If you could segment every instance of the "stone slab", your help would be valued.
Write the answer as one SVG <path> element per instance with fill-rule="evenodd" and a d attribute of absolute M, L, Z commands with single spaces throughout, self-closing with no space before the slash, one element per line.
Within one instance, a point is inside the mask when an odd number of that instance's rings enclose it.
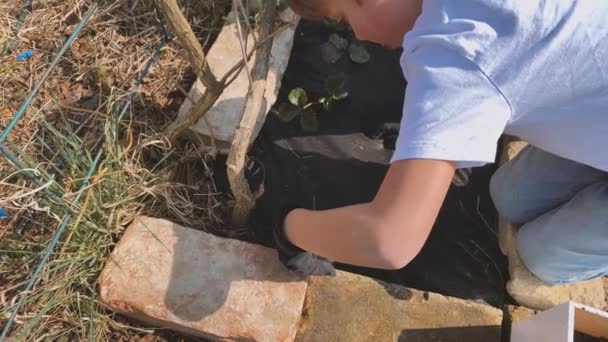
<path fill-rule="evenodd" d="M 362 342 L 375 341 L 435 341 L 440 342 L 459 341 L 500 341 L 503 312 L 490 306 L 428 292 L 419 291 L 345 272 L 338 272 L 335 277 L 310 277 L 302 321 L 296 340 L 300 342 L 336 341 Z"/>
<path fill-rule="evenodd" d="M 507 291 L 520 305 L 539 310 L 545 310 L 571 300 L 586 305 L 597 308 L 604 308 L 606 304 L 606 296 L 601 279 L 597 279 L 570 284 L 554 286 L 544 282 L 529 271 L 521 259 L 517 251 L 516 238 L 517 227 L 499 217 L 499 243 L 501 251 L 508 257 L 510 279 L 507 285 Z M 528 143 L 510 138 L 506 142 L 500 160 L 501 165 L 515 157 Z"/>
<path fill-rule="evenodd" d="M 512 329 L 514 324 L 521 321 L 528 319 L 536 315 L 539 312 L 525 307 L 512 305 L 505 305 L 503 312 L 504 316 L 503 333 L 506 337 L 503 337 L 503 341 L 507 341 L 519 342 L 512 339 Z"/>
<path fill-rule="evenodd" d="M 504 312 L 505 318 L 510 324 L 518 322 L 529 318 L 537 314 L 538 311 L 524 307 L 520 306 L 511 305 L 507 305 Z"/>
<path fill-rule="evenodd" d="M 191 127 L 191 132 L 207 139 L 213 138 L 220 153 L 229 153 L 235 130 L 240 121 L 243 108 L 249 88 L 249 79 L 244 68 L 236 78 L 223 92 L 212 109 L 207 113 L 205 117 Z M 263 113 L 267 113 L 276 101 L 281 84 L 292 50 L 295 31 L 295 27 L 289 27 L 274 36 L 264 97 L 266 106 Z M 218 78 L 222 77 L 235 65 L 242 60 L 242 53 L 238 31 L 236 24 L 229 24 L 224 26 L 209 52 L 207 58 L 208 63 L 211 69 Z M 189 93 L 189 98 L 198 101 L 206 89 L 198 78 Z M 280 14 L 283 22 L 296 22 L 296 16 L 290 9 Z M 187 99 L 180 109 L 178 115 L 184 115 L 192 106 L 191 100 Z M 247 54 L 253 49 L 254 43 L 253 34 L 250 33 L 247 38 Z M 251 58 L 248 64 L 250 71 L 253 66 L 255 58 Z M 254 137 L 259 133 L 261 126 L 255 128 Z"/>
<path fill-rule="evenodd" d="M 301 315 L 307 284 L 285 268 L 278 260 L 274 250 L 244 242 L 221 238 L 202 232 L 182 227 L 168 221 L 140 216 L 130 225 L 111 255 L 99 279 L 101 301 L 113 310 L 146 322 L 208 339 L 222 341 L 293 341 Z"/>

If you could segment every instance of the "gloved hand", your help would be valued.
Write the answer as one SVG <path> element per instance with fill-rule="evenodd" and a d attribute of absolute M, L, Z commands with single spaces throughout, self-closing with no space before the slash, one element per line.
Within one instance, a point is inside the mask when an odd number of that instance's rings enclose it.
<path fill-rule="evenodd" d="M 335 275 L 336 271 L 331 262 L 331 261 L 304 250 L 296 246 L 288 240 L 285 231 L 285 219 L 293 207 L 286 207 L 279 212 L 276 223 L 273 230 L 273 235 L 276 249 L 277 249 L 280 261 L 290 270 L 303 276 L 316 275 Z"/>

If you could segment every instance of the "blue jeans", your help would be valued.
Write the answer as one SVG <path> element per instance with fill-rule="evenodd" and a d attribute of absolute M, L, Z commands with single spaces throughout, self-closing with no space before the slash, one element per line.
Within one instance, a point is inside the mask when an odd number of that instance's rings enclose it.
<path fill-rule="evenodd" d="M 511 222 L 521 226 L 517 234 L 517 249 L 524 263 L 536 276 L 550 284 L 562 284 L 591 279 L 608 274 L 608 173 L 546 152 L 528 145 L 520 154 L 497 170 L 491 181 L 490 188 L 491 195 L 500 215 Z"/>

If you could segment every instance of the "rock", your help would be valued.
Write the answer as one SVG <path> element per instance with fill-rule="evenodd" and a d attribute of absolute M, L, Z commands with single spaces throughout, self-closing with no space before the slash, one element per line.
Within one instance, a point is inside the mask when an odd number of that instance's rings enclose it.
<path fill-rule="evenodd" d="M 539 313 L 535 310 L 520 306 L 507 305 L 504 312 L 506 321 L 511 324 L 520 321 L 527 319 Z"/>
<path fill-rule="evenodd" d="M 512 332 L 513 324 L 529 318 L 537 314 L 538 312 L 534 310 L 520 306 L 510 305 L 506 305 L 503 310 L 504 317 L 503 332 L 503 341 L 509 341 L 513 340 Z"/>
<path fill-rule="evenodd" d="M 244 242 L 221 238 L 202 232 L 182 227 L 168 221 L 138 216 L 128 228 L 111 255 L 99 279 L 101 301 L 113 310 L 146 322 L 212 340 L 293 341 L 301 315 L 307 284 L 290 272 L 278 261 L 274 250 Z"/>
<path fill-rule="evenodd" d="M 596 308 L 603 308 L 606 304 L 606 298 L 601 279 L 597 279 L 570 284 L 554 286 L 544 282 L 529 271 L 521 259 L 517 251 L 516 236 L 516 227 L 502 218 L 499 218 L 499 243 L 501 251 L 508 257 L 510 279 L 507 285 L 507 291 L 520 305 L 539 310 L 545 310 L 570 300 Z M 506 144 L 500 159 L 501 165 L 512 159 L 528 144 L 526 142 L 509 139 Z"/>
<path fill-rule="evenodd" d="M 191 131 L 208 141 L 213 138 L 220 153 L 229 153 L 235 130 L 240 121 L 243 108 L 249 88 L 249 79 L 244 68 L 236 78 L 223 92 L 217 101 L 204 118 L 191 127 Z M 293 27 L 289 27 L 274 36 L 264 99 L 267 106 L 263 113 L 267 113 L 276 100 L 291 53 L 295 31 Z M 218 78 L 222 77 L 235 65 L 242 60 L 242 53 L 238 31 L 236 24 L 229 24 L 224 26 L 209 52 L 207 57 L 207 61 L 211 69 Z M 201 98 L 206 88 L 198 78 L 190 91 L 189 96 L 180 109 L 178 115 L 183 116 L 192 106 L 190 99 L 197 101 Z M 285 22 L 295 21 L 295 14 L 290 10 L 281 13 L 281 19 Z M 252 50 L 254 43 L 253 36 L 250 32 L 248 39 L 248 54 Z M 251 58 L 248 64 L 250 71 L 253 66 L 255 58 Z M 259 132 L 261 125 L 254 130 L 254 138 Z"/>
<path fill-rule="evenodd" d="M 295 341 L 305 342 L 330 341 L 334 342 L 345 341 L 484 341 L 500 341 L 502 317 L 502 312 L 492 307 L 463 300 L 411 289 L 344 272 L 338 272 L 336 277 L 310 277 L 301 325 Z"/>

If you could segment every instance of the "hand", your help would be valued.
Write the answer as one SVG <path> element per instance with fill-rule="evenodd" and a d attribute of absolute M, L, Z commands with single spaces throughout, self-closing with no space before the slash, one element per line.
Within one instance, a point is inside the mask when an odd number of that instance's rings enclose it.
<path fill-rule="evenodd" d="M 273 234 L 276 248 L 279 256 L 279 260 L 289 269 L 303 276 L 316 275 L 335 275 L 336 271 L 331 262 L 326 259 L 306 251 L 298 247 L 289 241 L 285 233 L 285 219 L 293 207 L 288 207 L 280 212 L 277 219 L 277 223 L 274 225 Z"/>

